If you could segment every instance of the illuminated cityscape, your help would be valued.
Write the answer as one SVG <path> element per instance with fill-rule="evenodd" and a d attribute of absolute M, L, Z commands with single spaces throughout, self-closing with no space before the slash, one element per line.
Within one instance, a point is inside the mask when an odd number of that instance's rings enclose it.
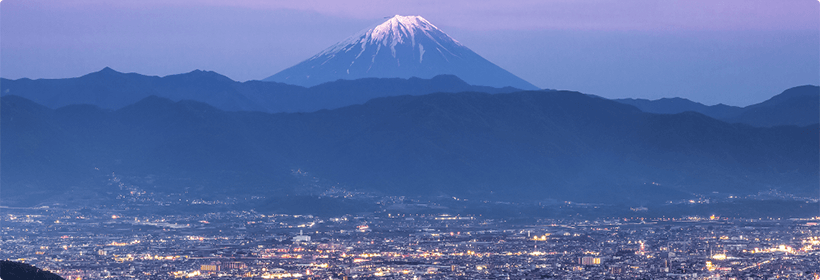
<path fill-rule="evenodd" d="M 324 218 L 307 215 L 291 215 L 243 211 L 182 215 L 130 215 L 122 211 L 85 209 L 75 210 L 48 208 L 3 208 L 1 258 L 35 265 L 70 279 L 160 279 L 180 278 L 307 279 L 550 279 L 818 279 L 820 275 L 820 218 L 796 219 L 748 219 L 712 217 L 602 219 L 585 221 L 541 219 L 531 225 L 477 216 L 457 216 L 442 214 L 404 214 L 382 213 Z"/>

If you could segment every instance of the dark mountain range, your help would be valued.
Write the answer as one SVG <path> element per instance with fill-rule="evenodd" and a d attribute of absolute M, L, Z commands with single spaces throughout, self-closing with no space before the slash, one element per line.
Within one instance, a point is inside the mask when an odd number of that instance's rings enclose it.
<path fill-rule="evenodd" d="M 627 202 L 666 201 L 700 193 L 723 193 L 746 194 L 772 188 L 801 195 L 815 196 L 818 179 L 819 126 L 760 128 L 730 124 L 693 112 L 670 115 L 643 113 L 635 107 L 593 96 L 563 91 L 537 91 L 506 94 L 452 93 L 376 98 L 363 104 L 311 113 L 273 114 L 254 112 L 227 112 L 199 102 L 149 97 L 114 112 L 87 105 L 72 105 L 53 110 L 17 96 L 3 96 L 1 112 L 2 179 L 4 203 L 34 203 L 69 190 L 90 189 L 103 194 L 109 186 L 98 183 L 116 173 L 118 177 L 155 192 L 183 192 L 207 195 L 262 193 L 282 195 L 303 191 L 300 179 L 305 176 L 347 188 L 388 194 L 507 199 L 515 201 L 533 201 L 549 199 L 614 203 Z"/>
<path fill-rule="evenodd" d="M 191 100 L 203 102 L 220 109 L 228 111 L 293 112 L 309 112 L 325 109 L 333 109 L 355 104 L 361 104 L 372 98 L 401 95 L 420 95 L 438 92 L 452 92 L 475 91 L 493 93 L 513 92 L 519 90 L 514 88 L 496 88 L 470 85 L 452 75 L 443 75 L 425 79 L 416 78 L 402 79 L 371 78 L 352 81 L 342 80 L 323 84 L 308 88 L 271 82 L 252 81 L 244 82 L 237 82 L 214 72 L 196 70 L 188 73 L 162 77 L 146 76 L 134 73 L 121 73 L 108 68 L 77 78 L 57 79 L 20 79 L 16 80 L 0 79 L 0 92 L 2 96 L 11 95 L 21 96 L 53 109 L 69 105 L 84 104 L 94 105 L 104 109 L 119 109 L 152 95 L 167 98 L 174 101 Z"/>
<path fill-rule="evenodd" d="M 674 98 L 662 98 L 657 100 L 639 99 L 628 98 L 626 99 L 614 99 L 614 101 L 634 106 L 647 113 L 666 114 L 677 114 L 689 111 L 700 113 L 716 119 L 724 120 L 728 118 L 732 118 L 738 116 L 744 109 L 739 107 L 720 104 L 709 106 L 683 98 L 676 97 Z"/>
<path fill-rule="evenodd" d="M 0 278 L 7 280 L 65 280 L 58 275 L 36 267 L 29 264 L 22 263 L 4 260 L 0 260 Z"/>
<path fill-rule="evenodd" d="M 272 82 L 249 81 L 237 82 L 217 73 L 197 70 L 187 73 L 160 77 L 118 72 L 106 67 L 100 71 L 76 78 L 60 79 L 16 80 L 0 79 L 0 96 L 17 95 L 54 109 L 69 105 L 89 104 L 105 109 L 119 109 L 152 95 L 167 98 L 173 101 L 190 100 L 203 102 L 225 111 L 294 112 L 312 112 L 324 109 L 333 109 L 356 104 L 361 104 L 373 98 L 404 95 L 421 95 L 439 92 L 465 92 L 508 93 L 520 91 L 514 87 L 498 88 L 471 85 L 452 75 L 440 75 L 430 79 L 412 78 L 364 78 L 356 80 L 337 80 L 308 88 Z M 615 101 L 634 106 L 645 112 L 661 114 L 676 114 L 689 111 L 697 112 L 727 122 L 766 127 L 780 125 L 792 125 L 803 126 L 820 122 L 820 89 L 816 86 L 801 86 L 789 89 L 767 101 L 742 108 L 720 104 L 708 106 L 682 98 L 665 98 L 657 100 L 635 99 L 616 99 Z"/>
<path fill-rule="evenodd" d="M 311 86 L 340 79 L 351 80 L 370 77 L 387 78 L 408 78 L 413 77 L 430 78 L 443 74 L 456 75 L 470 84 L 497 87 L 505 87 L 509 86 L 529 90 L 539 89 L 537 87 L 485 59 L 446 34 L 424 18 L 417 16 L 402 16 L 396 15 L 378 26 L 360 32 L 330 47 L 310 58 L 298 64 L 273 75 L 263 80 L 306 86 Z"/>
<path fill-rule="evenodd" d="M 748 106 L 743 108 L 743 112 L 732 118 L 726 120 L 730 122 L 743 123 L 755 126 L 768 127 L 780 125 L 792 125 L 803 126 L 812 124 L 816 124 L 820 122 L 820 86 L 805 85 L 788 89 L 782 93 L 771 98 L 761 103 Z"/>
<path fill-rule="evenodd" d="M 657 100 L 635 99 L 616 99 L 618 102 L 635 106 L 645 112 L 663 114 L 676 114 L 688 111 L 697 112 L 721 120 L 732 123 L 741 123 L 761 127 L 768 127 L 782 125 L 791 125 L 802 126 L 820 123 L 820 86 L 805 85 L 788 89 L 766 101 L 745 107 L 738 107 L 721 104 L 709 106 L 682 98 L 665 98 Z"/>

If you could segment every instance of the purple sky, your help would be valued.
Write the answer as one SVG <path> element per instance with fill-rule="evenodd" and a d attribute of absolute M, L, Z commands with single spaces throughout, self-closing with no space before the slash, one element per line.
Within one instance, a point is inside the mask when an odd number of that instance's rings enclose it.
<path fill-rule="evenodd" d="M 186 72 L 196 69 L 211 70 L 241 81 L 264 78 L 308 58 L 326 47 L 392 15 L 421 15 L 450 35 L 489 60 L 540 87 L 575 90 L 610 98 L 633 97 L 653 99 L 678 96 L 709 104 L 747 105 L 762 101 L 792 86 L 820 83 L 820 3 L 815 0 L 682 0 L 678 1 L 634 0 L 414 1 L 372 1 L 178 0 L 104 1 L 96 0 L 52 1 L 36 0 L 3 0 L 0 4 L 0 76 L 7 78 L 60 78 L 80 76 L 109 66 L 119 71 L 161 76 Z"/>

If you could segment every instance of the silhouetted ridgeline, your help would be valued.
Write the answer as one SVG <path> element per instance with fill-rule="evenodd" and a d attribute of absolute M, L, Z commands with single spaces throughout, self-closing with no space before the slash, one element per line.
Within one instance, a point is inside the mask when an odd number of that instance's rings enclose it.
<path fill-rule="evenodd" d="M 28 264 L 15 262 L 12 261 L 0 260 L 0 279 L 7 280 L 63 280 L 65 279 L 53 273 L 38 268 Z"/>
<path fill-rule="evenodd" d="M 430 79 L 368 78 L 353 80 L 337 80 L 308 88 L 272 82 L 253 81 L 237 82 L 217 73 L 197 70 L 189 73 L 160 77 L 118 72 L 106 67 L 100 71 L 76 78 L 60 79 L 16 80 L 0 79 L 0 96 L 17 95 L 54 109 L 70 105 L 89 104 L 105 109 L 120 109 L 152 95 L 167 98 L 173 101 L 190 100 L 203 102 L 222 110 L 231 111 L 286 112 L 312 112 L 324 109 L 334 109 L 357 104 L 362 104 L 373 98 L 406 95 L 421 95 L 439 92 L 461 92 L 512 93 L 520 90 L 508 87 L 502 88 L 469 85 L 457 77 L 450 75 L 440 75 Z M 615 101 L 635 106 L 647 113 L 672 114 L 693 111 L 727 122 L 766 127 L 781 125 L 791 125 L 804 126 L 820 122 L 820 89 L 816 86 L 801 86 L 789 89 L 767 101 L 742 108 L 720 104 L 708 106 L 681 98 L 668 98 L 651 101 L 643 99 L 619 99 Z"/>
<path fill-rule="evenodd" d="M 520 90 L 513 88 L 497 88 L 469 85 L 457 77 L 450 75 L 441 75 L 429 79 L 367 78 L 353 81 L 343 80 L 321 84 L 310 88 L 272 82 L 253 81 L 237 82 L 214 72 L 197 70 L 187 73 L 162 77 L 146 76 L 134 73 L 121 73 L 108 68 L 76 78 L 58 79 L 20 79 L 16 80 L 0 79 L 0 94 L 21 96 L 53 109 L 69 105 L 86 104 L 94 105 L 106 109 L 120 109 L 152 95 L 167 98 L 174 101 L 191 100 L 203 102 L 220 109 L 228 111 L 293 112 L 309 112 L 325 109 L 332 109 L 355 104 L 361 104 L 372 98 L 403 95 L 420 95 L 438 92 L 454 92 L 475 91 L 493 93 L 508 93 Z"/>
<path fill-rule="evenodd" d="M 295 169 L 340 186 L 390 194 L 501 198 L 519 201 L 550 199 L 581 201 L 664 201 L 699 193 L 725 193 L 744 194 L 772 188 L 801 195 L 815 195 L 818 183 L 818 125 L 762 128 L 731 124 L 693 112 L 665 115 L 645 113 L 634 107 L 598 97 L 564 91 L 536 91 L 505 94 L 451 93 L 377 98 L 363 104 L 311 113 L 273 114 L 254 112 L 227 112 L 199 102 L 150 97 L 115 111 L 79 104 L 53 110 L 20 97 L 6 95 L 2 100 L 2 179 L 5 201 L 28 203 L 71 190 L 91 188 L 113 173 L 154 192 L 174 191 L 207 194 L 271 193 L 284 194 L 298 192 L 301 187 Z"/>
<path fill-rule="evenodd" d="M 616 101 L 635 106 L 645 112 L 664 114 L 675 114 L 690 111 L 696 112 L 731 123 L 742 123 L 754 126 L 767 127 L 782 125 L 792 125 L 803 126 L 820 123 L 820 86 L 805 85 L 788 89 L 766 101 L 745 107 L 738 107 L 721 104 L 708 106 L 682 98 L 666 98 L 652 101 L 643 99 L 617 99 Z"/>

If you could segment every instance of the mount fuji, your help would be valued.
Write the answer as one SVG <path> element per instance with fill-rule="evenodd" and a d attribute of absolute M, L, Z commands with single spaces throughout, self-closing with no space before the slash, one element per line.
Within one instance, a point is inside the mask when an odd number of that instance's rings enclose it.
<path fill-rule="evenodd" d="M 350 80 L 369 77 L 384 78 L 408 78 L 412 77 L 431 78 L 437 75 L 446 74 L 456 75 L 469 84 L 496 87 L 512 87 L 529 90 L 539 88 L 485 59 L 454 39 L 420 16 L 396 16 L 373 28 L 362 31 L 330 47 L 310 58 L 298 64 L 273 75 L 263 80 L 304 86 L 308 87 L 340 79 Z"/>

